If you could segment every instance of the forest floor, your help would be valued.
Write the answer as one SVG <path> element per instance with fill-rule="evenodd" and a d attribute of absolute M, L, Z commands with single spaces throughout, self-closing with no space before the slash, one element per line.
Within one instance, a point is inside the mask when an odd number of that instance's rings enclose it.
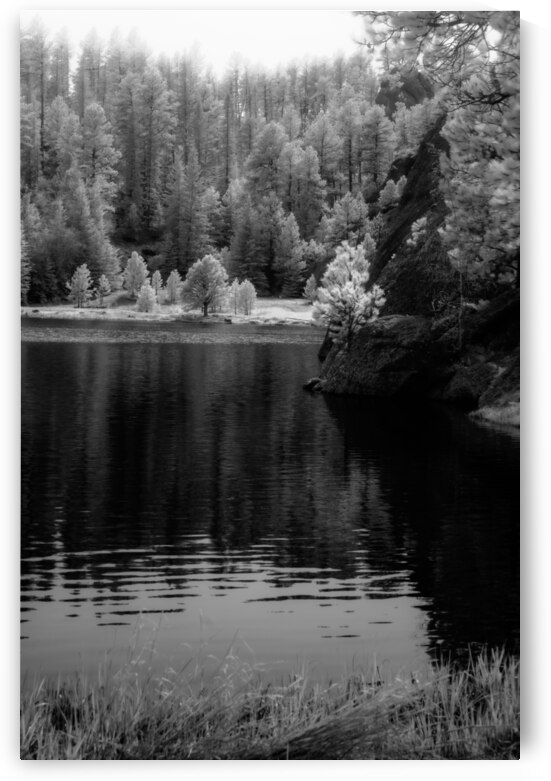
<path fill-rule="evenodd" d="M 142 320 L 147 322 L 164 321 L 182 321 L 191 322 L 204 320 L 202 313 L 197 309 L 190 309 L 181 304 L 159 304 L 157 311 L 149 313 L 137 311 L 136 303 L 127 297 L 116 294 L 105 299 L 103 306 L 99 306 L 96 302 L 87 304 L 80 309 L 71 304 L 53 304 L 21 307 L 21 315 L 25 317 L 50 319 L 107 320 Z M 208 315 L 208 320 L 219 322 L 243 323 L 275 325 L 279 324 L 294 325 L 314 325 L 312 318 L 312 305 L 305 299 L 271 298 L 258 298 L 251 315 L 236 314 L 227 311 Z"/>

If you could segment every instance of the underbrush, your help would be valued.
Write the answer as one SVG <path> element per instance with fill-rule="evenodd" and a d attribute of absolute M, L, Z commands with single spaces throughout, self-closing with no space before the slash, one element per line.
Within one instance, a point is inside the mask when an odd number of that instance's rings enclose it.
<path fill-rule="evenodd" d="M 208 685 L 201 685 L 202 671 L 197 668 L 144 680 L 129 667 L 115 674 L 100 672 L 95 682 L 81 677 L 51 685 L 44 681 L 23 692 L 21 703 L 21 758 L 41 760 L 78 759 L 164 760 L 395 759 L 516 759 L 519 755 L 519 661 L 497 653 L 473 659 L 466 669 L 454 670 L 449 664 L 432 667 L 422 682 L 411 678 L 385 683 L 357 674 L 324 686 L 310 684 L 305 676 L 297 675 L 282 685 L 267 684 L 260 673 L 229 653 Z"/>

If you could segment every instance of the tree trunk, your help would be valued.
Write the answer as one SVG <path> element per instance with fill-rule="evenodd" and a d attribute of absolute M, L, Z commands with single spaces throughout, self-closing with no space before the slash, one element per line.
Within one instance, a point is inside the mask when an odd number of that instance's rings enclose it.
<path fill-rule="evenodd" d="M 206 317 L 207 317 L 208 313 L 208 304 L 207 302 L 203 302 L 203 316 Z"/>

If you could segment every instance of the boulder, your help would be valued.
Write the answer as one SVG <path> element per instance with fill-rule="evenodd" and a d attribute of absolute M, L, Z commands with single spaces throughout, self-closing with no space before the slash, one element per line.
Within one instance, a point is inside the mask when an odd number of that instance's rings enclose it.
<path fill-rule="evenodd" d="M 431 338 L 430 319 L 422 317 L 390 315 L 373 322 L 356 335 L 349 349 L 332 348 L 324 362 L 321 377 L 321 387 L 325 392 L 358 394 L 376 396 L 393 396 L 421 391 L 427 384 L 426 372 L 430 374 L 434 359 L 432 355 L 434 344 Z"/>

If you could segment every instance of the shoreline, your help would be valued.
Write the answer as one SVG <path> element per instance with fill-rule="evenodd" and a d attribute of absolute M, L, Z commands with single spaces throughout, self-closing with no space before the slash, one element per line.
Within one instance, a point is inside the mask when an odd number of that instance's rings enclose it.
<path fill-rule="evenodd" d="M 107 321 L 124 322 L 130 320 L 147 323 L 158 322 L 209 323 L 248 325 L 278 325 L 305 326 L 324 329 L 312 320 L 312 306 L 304 299 L 259 299 L 252 315 L 235 314 L 230 312 L 211 313 L 205 318 L 200 311 L 187 310 L 180 304 L 158 306 L 158 310 L 150 313 L 137 311 L 135 305 L 121 306 L 88 306 L 80 308 L 64 304 L 25 306 L 20 307 L 20 317 L 38 320 L 58 319 L 76 321 Z"/>
<path fill-rule="evenodd" d="M 159 681 L 152 677 L 141 683 L 130 666 L 120 671 L 99 670 L 93 681 L 80 676 L 55 682 L 39 681 L 21 696 L 21 760 L 396 760 L 417 759 L 440 760 L 512 760 L 519 759 L 520 661 L 497 650 L 472 658 L 463 669 L 442 662 L 412 676 L 384 682 L 374 674 L 353 673 L 325 685 L 312 685 L 301 670 L 284 683 L 268 686 L 259 671 L 245 666 L 233 653 L 221 661 L 218 675 L 205 686 L 201 661 L 185 675 L 168 670 Z"/>

